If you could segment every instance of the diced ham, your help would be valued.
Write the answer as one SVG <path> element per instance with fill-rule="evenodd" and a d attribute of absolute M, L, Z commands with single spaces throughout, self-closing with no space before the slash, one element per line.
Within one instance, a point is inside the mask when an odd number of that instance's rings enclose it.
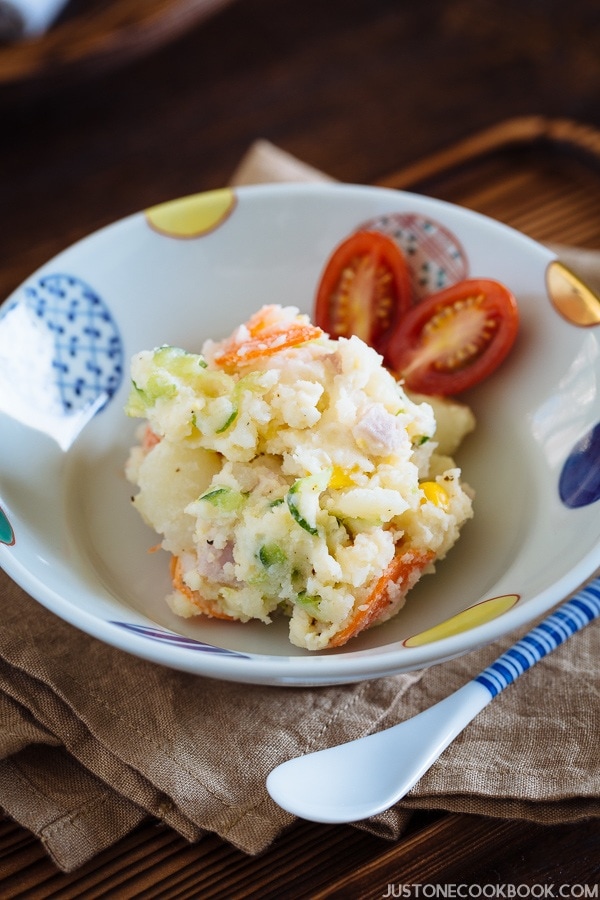
<path fill-rule="evenodd" d="M 378 456 L 386 456 L 401 449 L 406 440 L 406 434 L 403 422 L 389 412 L 380 404 L 372 404 L 367 408 L 353 429 L 353 435 L 358 444 L 369 453 Z"/>
<path fill-rule="evenodd" d="M 225 570 L 225 565 L 233 563 L 233 546 L 232 542 L 228 542 L 224 548 L 216 548 L 207 542 L 204 547 L 202 552 L 198 552 L 197 564 L 196 569 L 200 575 L 212 581 L 232 584 L 236 580 L 231 576 L 227 576 Z"/>

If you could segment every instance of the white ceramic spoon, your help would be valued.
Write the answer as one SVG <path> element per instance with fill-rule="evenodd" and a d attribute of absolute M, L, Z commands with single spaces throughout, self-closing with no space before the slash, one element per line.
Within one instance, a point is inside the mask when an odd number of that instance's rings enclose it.
<path fill-rule="evenodd" d="M 324 823 L 344 823 L 357 821 L 382 812 L 406 795 L 458 734 L 493 698 L 525 671 L 594 619 L 600 615 L 600 578 L 596 578 L 587 587 L 561 606 L 475 678 L 451 695 L 414 717 L 384 731 L 284 762 L 269 774 L 266 784 L 271 797 L 284 809 L 304 819 Z"/>

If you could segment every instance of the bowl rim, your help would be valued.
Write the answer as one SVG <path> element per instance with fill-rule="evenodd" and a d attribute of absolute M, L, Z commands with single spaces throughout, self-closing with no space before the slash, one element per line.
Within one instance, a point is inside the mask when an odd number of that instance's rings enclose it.
<path fill-rule="evenodd" d="M 29 571 L 7 543 L 0 543 L 0 564 L 10 577 L 37 601 L 70 624 L 113 647 L 149 661 L 194 674 L 239 682 L 273 685 L 312 686 L 357 682 L 435 665 L 478 649 L 531 622 L 564 600 L 590 578 L 600 565 L 600 546 L 585 554 L 557 580 L 522 605 L 516 605 L 496 618 L 462 632 L 413 648 L 394 642 L 366 650 L 328 651 L 295 656 L 239 651 L 200 653 L 193 649 L 150 641 L 86 610 L 51 588 L 34 572 Z M 521 242 L 547 263 L 557 259 L 556 253 L 511 227 L 490 217 L 450 202 L 392 188 L 366 185 L 316 182 L 312 183 L 281 183 L 237 186 L 230 189 L 238 197 L 284 200 L 300 195 L 314 195 L 321 197 L 364 195 L 391 195 L 417 201 L 419 206 L 441 214 L 447 209 L 465 216 L 472 222 L 482 222 L 499 233 L 504 232 Z M 140 210 L 105 226 L 80 239 L 42 265 L 12 292 L 0 309 L 20 292 L 25 284 L 65 255 L 74 253 L 79 247 L 144 216 L 146 211 Z M 204 191 L 187 196 L 200 197 L 212 192 Z M 174 198 L 169 204 L 185 198 Z M 396 659 L 401 647 L 401 660 Z M 157 625 L 162 632 L 169 630 Z"/>

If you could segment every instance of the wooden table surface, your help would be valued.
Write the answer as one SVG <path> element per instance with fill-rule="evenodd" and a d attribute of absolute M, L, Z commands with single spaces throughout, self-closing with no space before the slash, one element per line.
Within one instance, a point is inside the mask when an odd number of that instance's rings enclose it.
<path fill-rule="evenodd" d="M 485 128 L 513 117 L 534 116 L 573 120 L 600 128 L 600 16 L 596 0 L 460 0 L 413 3 L 403 0 L 235 0 L 172 41 L 143 53 L 121 51 L 93 72 L 83 66 L 25 83 L 8 83 L 0 50 L 0 298 L 4 298 L 36 267 L 80 237 L 127 214 L 177 196 L 225 184 L 254 139 L 264 138 L 342 181 L 378 182 Z M 192 846 L 164 827 L 149 822 L 79 871 L 66 876 L 54 867 L 36 840 L 7 817 L 0 819 L 0 897 L 153 897 L 370 898 L 415 885 L 521 885 L 520 896 L 559 896 L 559 885 L 575 886 L 563 896 L 596 896 L 600 877 L 600 824 L 595 820 L 553 827 L 441 813 L 416 814 L 406 837 L 391 844 L 353 828 L 298 824 L 261 858 L 248 858 L 214 836 Z M 589 231 L 589 246 L 600 247 L 600 241 Z"/>

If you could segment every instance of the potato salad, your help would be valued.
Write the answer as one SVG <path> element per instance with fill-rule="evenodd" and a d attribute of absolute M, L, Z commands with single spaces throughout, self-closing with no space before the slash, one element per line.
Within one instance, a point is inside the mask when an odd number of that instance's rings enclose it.
<path fill-rule="evenodd" d="M 131 363 L 132 388 L 125 412 L 143 420 L 126 465 L 127 478 L 137 487 L 132 502 L 145 522 L 161 536 L 161 546 L 170 556 L 173 591 L 166 600 L 177 615 L 270 623 L 276 615 L 288 617 L 290 642 L 313 652 L 342 646 L 366 628 L 390 619 L 403 606 L 407 592 L 449 552 L 472 513 L 472 495 L 452 457 L 462 439 L 475 425 L 469 407 L 447 400 L 410 396 L 382 363 L 382 356 L 357 337 L 332 339 L 294 307 L 265 306 L 223 341 L 207 341 L 198 354 L 167 345 L 137 353 Z"/>

